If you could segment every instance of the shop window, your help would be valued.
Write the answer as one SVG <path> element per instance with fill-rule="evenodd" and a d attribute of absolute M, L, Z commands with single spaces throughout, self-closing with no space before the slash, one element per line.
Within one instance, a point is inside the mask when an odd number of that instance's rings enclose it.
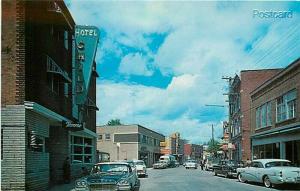
<path fill-rule="evenodd" d="M 93 150 L 94 148 L 92 143 L 92 139 L 90 138 L 75 136 L 71 136 L 71 153 L 72 163 L 91 163 L 93 162 L 92 158 L 93 154 Z"/>
<path fill-rule="evenodd" d="M 296 99 L 297 95 L 296 94 L 296 90 L 292 90 L 284 95 L 278 98 L 277 97 L 276 116 L 276 121 L 279 122 L 289 119 L 291 119 L 295 117 L 296 109 Z"/>

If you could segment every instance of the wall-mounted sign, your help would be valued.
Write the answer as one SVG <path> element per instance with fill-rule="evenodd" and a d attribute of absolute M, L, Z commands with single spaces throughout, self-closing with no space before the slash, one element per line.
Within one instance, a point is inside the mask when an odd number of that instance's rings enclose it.
<path fill-rule="evenodd" d="M 63 127 L 70 130 L 82 130 L 84 126 L 84 124 L 82 123 L 75 123 L 63 121 Z"/>
<path fill-rule="evenodd" d="M 87 96 L 89 88 L 91 76 L 92 76 L 93 66 L 96 53 L 99 39 L 99 31 L 97 27 L 91 26 L 81 26 L 77 25 L 75 28 L 75 58 L 76 56 L 75 63 L 75 68 L 76 68 L 75 72 L 76 80 L 75 84 L 76 88 L 76 104 L 83 105 L 87 100 Z"/>

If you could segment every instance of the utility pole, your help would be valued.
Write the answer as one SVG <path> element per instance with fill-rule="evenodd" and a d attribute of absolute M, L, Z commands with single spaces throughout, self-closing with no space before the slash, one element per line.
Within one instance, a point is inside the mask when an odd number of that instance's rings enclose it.
<path fill-rule="evenodd" d="M 231 108 L 232 108 L 231 105 L 232 99 L 231 101 L 232 95 L 235 93 L 232 93 L 232 89 L 231 85 L 232 81 L 233 78 L 231 77 L 223 76 L 222 79 L 227 81 L 228 83 L 228 93 L 223 94 L 223 95 L 227 95 L 228 97 L 229 106 L 228 115 L 229 116 L 228 120 L 229 132 L 228 131 L 229 135 L 229 141 L 228 145 L 230 144 L 231 146 L 231 139 L 232 123 Z M 232 152 L 231 148 L 228 148 L 229 159 L 232 159 Z"/>
<path fill-rule="evenodd" d="M 214 145 L 214 127 L 212 123 L 212 145 Z"/>

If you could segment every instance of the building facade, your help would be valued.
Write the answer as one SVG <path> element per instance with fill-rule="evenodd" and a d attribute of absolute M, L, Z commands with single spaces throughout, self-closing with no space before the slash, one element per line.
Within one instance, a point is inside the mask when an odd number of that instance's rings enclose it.
<path fill-rule="evenodd" d="M 161 134 L 140 125 L 118 125 L 116 126 L 98 126 L 97 129 L 98 138 L 97 145 L 97 150 L 100 152 L 104 152 L 109 153 L 110 157 L 110 161 L 127 160 L 131 160 L 135 159 L 144 160 L 146 165 L 149 167 L 154 163 L 159 160 L 160 155 L 160 142 L 164 141 L 165 137 Z"/>
<path fill-rule="evenodd" d="M 184 144 L 184 161 L 188 160 L 189 159 L 193 159 L 199 161 L 203 159 L 203 147 L 202 145 L 194 144 Z"/>
<path fill-rule="evenodd" d="M 1 190 L 47 190 L 51 185 L 63 182 L 63 163 L 68 156 L 71 160 L 71 177 L 74 178 L 81 174 L 81 167 L 91 165 L 95 162 L 96 140 L 95 126 L 96 120 L 95 107 L 89 107 L 88 98 L 94 105 L 96 102 L 95 90 L 96 78 L 95 71 L 90 73 L 90 80 L 86 90 L 85 103 L 79 106 L 75 100 L 81 91 L 74 90 L 77 84 L 75 72 L 80 73 L 73 68 L 82 62 L 77 59 L 77 44 L 76 25 L 71 15 L 63 1 L 25 1 L 13 0 L 2 2 L 2 54 L 1 75 L 2 79 L 1 90 L 1 178 Z M 85 64 L 95 68 L 95 62 Z"/>
<path fill-rule="evenodd" d="M 252 151 L 252 158 L 276 158 L 287 159 L 293 162 L 295 165 L 300 166 L 300 97 L 300 58 L 291 64 L 279 73 L 261 85 L 251 93 L 252 104 L 251 105 L 251 129 Z"/>
<path fill-rule="evenodd" d="M 230 142 L 229 144 L 231 148 L 230 158 L 231 158 L 237 161 L 245 161 L 251 158 L 250 130 L 250 106 L 251 100 L 250 93 L 257 87 L 280 71 L 280 69 L 269 69 L 265 70 L 247 70 L 241 71 L 240 76 L 236 75 L 230 83 L 229 102 L 229 113 L 230 135 Z"/>
<path fill-rule="evenodd" d="M 179 163 L 183 163 L 184 157 L 184 145 L 186 141 L 186 140 L 181 139 L 180 134 L 181 133 L 176 132 L 174 133 L 173 133 L 168 137 L 166 137 L 164 142 L 161 143 L 161 154 L 167 155 L 171 155 L 170 154 L 176 157 L 176 159 Z"/>

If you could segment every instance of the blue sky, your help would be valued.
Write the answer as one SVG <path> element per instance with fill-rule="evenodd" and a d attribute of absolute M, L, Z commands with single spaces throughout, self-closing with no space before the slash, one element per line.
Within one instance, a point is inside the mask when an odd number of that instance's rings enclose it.
<path fill-rule="evenodd" d="M 300 2 L 239 2 L 161 1 L 85 1 L 65 1 L 76 23 L 80 25 L 94 25 L 100 29 L 100 41 L 96 59 L 98 72 L 101 76 L 97 81 L 97 104 L 100 110 L 97 114 L 97 124 L 106 124 L 109 119 L 118 118 L 125 124 L 140 124 L 166 135 L 176 131 L 180 132 L 182 136 L 194 143 L 202 143 L 209 140 L 211 136 L 211 124 L 215 124 L 216 136 L 221 138 L 222 130 L 221 121 L 228 119 L 227 108 L 217 108 L 205 107 L 206 104 L 216 104 L 225 105 L 226 97 L 222 95 L 227 89 L 226 82 L 222 80 L 222 76 L 232 76 L 242 70 L 284 67 L 300 56 Z M 292 11 L 292 18 L 260 18 L 252 16 L 254 10 Z"/>

